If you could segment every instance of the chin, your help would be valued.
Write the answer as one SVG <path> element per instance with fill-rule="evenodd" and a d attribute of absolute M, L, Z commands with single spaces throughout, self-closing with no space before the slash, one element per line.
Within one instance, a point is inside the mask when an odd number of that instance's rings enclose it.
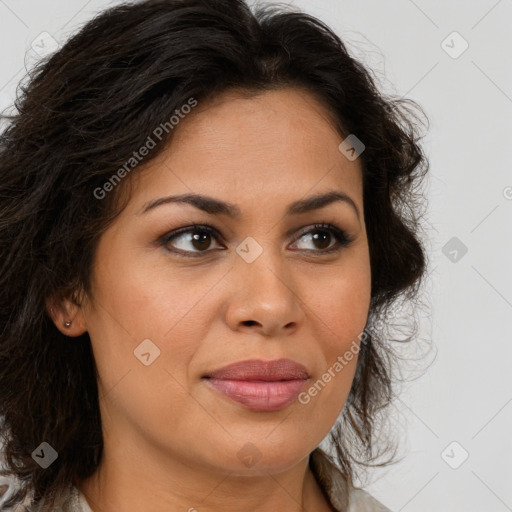
<path fill-rule="evenodd" d="M 298 464 L 303 458 L 307 457 L 314 448 L 310 450 L 305 450 L 303 442 L 296 445 L 294 450 L 294 446 L 284 442 L 277 448 L 274 442 L 270 442 L 263 438 L 253 442 L 249 441 L 236 443 L 241 448 L 231 453 L 231 447 L 221 455 L 223 469 L 227 470 L 234 476 L 251 476 L 268 473 L 275 474 L 286 471 Z"/>

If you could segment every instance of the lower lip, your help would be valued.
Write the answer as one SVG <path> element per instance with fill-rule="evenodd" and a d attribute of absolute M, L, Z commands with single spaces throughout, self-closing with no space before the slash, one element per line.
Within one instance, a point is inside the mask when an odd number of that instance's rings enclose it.
<path fill-rule="evenodd" d="M 306 383 L 308 379 L 302 379 L 283 381 L 246 381 L 222 379 L 208 378 L 207 382 L 216 389 L 232 400 L 243 405 L 249 409 L 256 411 L 275 411 L 283 409 L 295 401 Z"/>

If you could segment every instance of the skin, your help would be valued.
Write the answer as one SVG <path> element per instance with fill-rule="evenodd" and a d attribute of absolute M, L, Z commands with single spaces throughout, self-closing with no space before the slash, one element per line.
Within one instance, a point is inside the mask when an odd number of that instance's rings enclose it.
<path fill-rule="evenodd" d="M 231 91 L 204 105 L 199 104 L 175 129 L 168 149 L 131 176 L 134 186 L 127 207 L 100 239 L 92 275 L 92 293 L 76 305 L 67 299 L 51 312 L 55 325 L 70 337 L 89 333 L 99 373 L 100 405 L 104 439 L 104 455 L 98 470 L 85 481 L 76 482 L 94 512 L 118 510 L 125 512 L 201 511 L 331 511 L 308 465 L 308 456 L 327 435 L 344 407 L 356 369 L 357 355 L 307 404 L 296 402 L 277 412 L 252 412 L 208 387 L 201 377 L 208 372 L 239 360 L 291 358 L 307 367 L 313 384 L 346 352 L 365 327 L 370 305 L 371 273 L 363 209 L 362 171 L 359 159 L 350 162 L 337 148 L 343 139 L 330 122 L 329 112 L 306 91 L 284 88 L 248 98 Z M 164 204 L 142 215 L 138 213 L 146 202 L 165 196 L 193 192 L 236 204 L 242 210 L 242 219 L 208 214 L 188 204 Z M 283 214 L 289 203 L 332 189 L 350 195 L 360 212 L 340 200 L 308 213 L 287 217 Z M 323 245 L 301 231 L 323 222 L 338 226 L 354 239 L 335 253 L 321 254 L 325 247 L 338 245 L 333 235 Z M 161 247 L 156 242 L 160 236 L 193 223 L 211 225 L 219 232 L 198 249 L 189 232 Z M 134 354 L 136 347 L 147 337 L 160 349 L 160 356 L 146 367 Z M 235 250 L 250 235 L 264 250 L 256 260 L 248 264 Z M 249 442 L 255 446 L 260 460 L 248 468 L 236 454 Z M 181 257 L 169 251 L 172 247 L 200 255 L 196 258 Z M 68 319 L 73 321 L 70 328 L 62 326 Z"/>

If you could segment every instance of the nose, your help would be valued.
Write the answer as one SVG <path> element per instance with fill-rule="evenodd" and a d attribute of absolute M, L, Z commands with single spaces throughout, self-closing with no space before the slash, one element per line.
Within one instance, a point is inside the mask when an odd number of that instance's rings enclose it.
<path fill-rule="evenodd" d="M 237 261 L 231 272 L 231 282 L 230 295 L 226 312 L 226 321 L 231 329 L 235 331 L 245 331 L 249 333 L 259 333 L 264 336 L 275 337 L 290 335 L 297 330 L 304 320 L 303 300 L 299 297 L 300 293 L 290 271 L 277 255 L 273 257 L 264 251 L 254 262 L 248 263 L 241 259 Z"/>

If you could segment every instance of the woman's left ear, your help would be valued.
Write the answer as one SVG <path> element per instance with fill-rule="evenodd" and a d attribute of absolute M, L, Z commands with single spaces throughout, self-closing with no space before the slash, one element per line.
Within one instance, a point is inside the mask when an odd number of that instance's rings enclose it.
<path fill-rule="evenodd" d="M 75 293 L 70 296 L 61 298 L 53 297 L 46 300 L 46 309 L 48 314 L 59 331 L 67 336 L 76 337 L 81 335 L 88 331 L 83 311 L 82 303 L 77 300 Z"/>

